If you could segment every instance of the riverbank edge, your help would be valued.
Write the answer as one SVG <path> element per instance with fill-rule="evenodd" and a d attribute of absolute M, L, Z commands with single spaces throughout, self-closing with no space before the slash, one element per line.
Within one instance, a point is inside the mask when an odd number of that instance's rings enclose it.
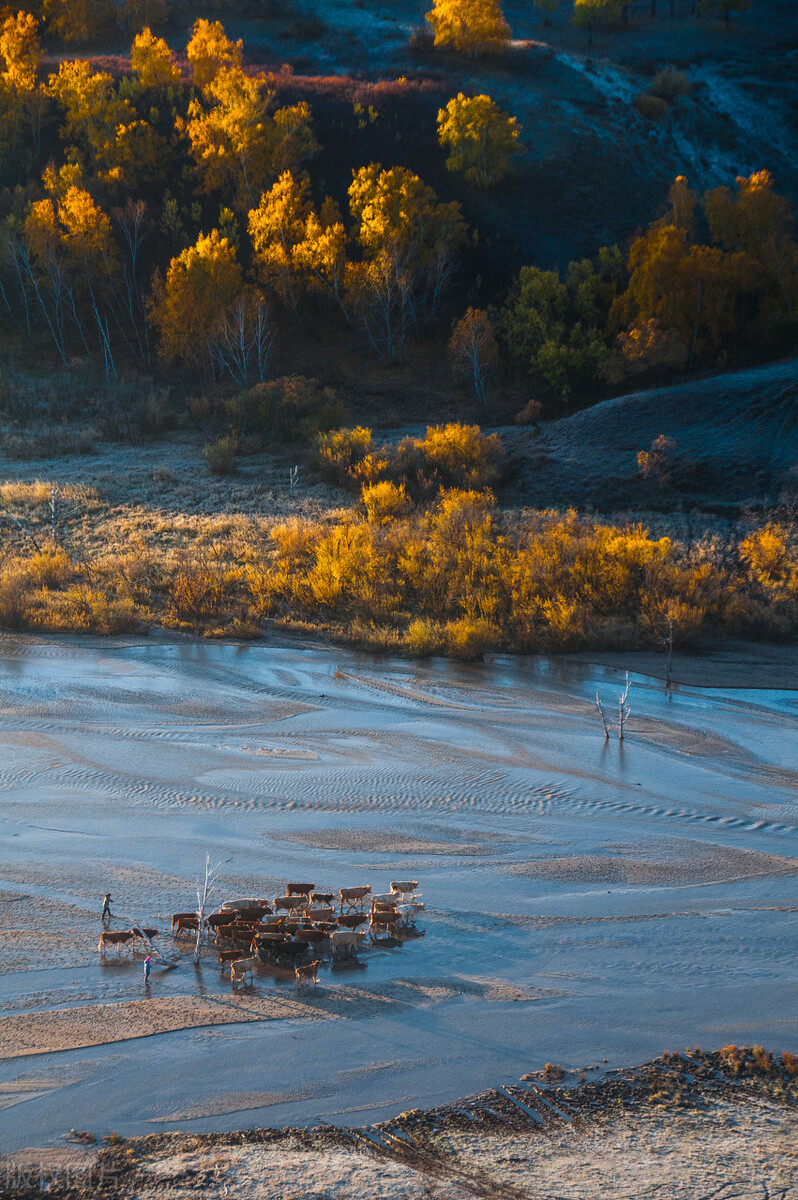
<path fill-rule="evenodd" d="M 399 1163 L 431 1179 L 463 1185 L 470 1195 L 510 1200 L 526 1193 L 503 1185 L 486 1172 L 460 1161 L 449 1146 L 450 1135 L 536 1137 L 564 1131 L 587 1132 L 599 1122 L 612 1122 L 655 1110 L 664 1114 L 708 1114 L 714 1105 L 768 1104 L 798 1117 L 798 1055 L 730 1045 L 717 1050 L 668 1052 L 638 1067 L 611 1069 L 589 1080 L 588 1073 L 601 1070 L 600 1065 L 567 1072 L 549 1063 L 543 1071 L 521 1076 L 519 1083 L 493 1089 L 428 1110 L 411 1109 L 381 1123 L 359 1127 L 335 1126 L 260 1128 L 217 1133 L 158 1133 L 127 1139 L 111 1133 L 102 1148 L 86 1152 L 82 1167 L 30 1179 L 19 1166 L 37 1155 L 44 1163 L 48 1151 L 24 1151 L 0 1160 L 8 1184 L 3 1194 L 10 1200 L 33 1200 L 46 1194 L 53 1200 L 79 1200 L 134 1197 L 140 1187 L 153 1184 L 152 1166 L 181 1154 L 250 1146 L 322 1154 L 336 1151 L 372 1154 L 376 1161 Z M 187 1166 L 184 1180 L 172 1173 L 169 1184 L 195 1189 L 218 1182 L 211 1170 L 207 1180 L 197 1178 L 196 1168 Z M 80 1131 L 72 1142 L 81 1145 Z"/>
<path fill-rule="evenodd" d="M 202 646 L 209 645 L 328 653 L 345 652 L 359 655 L 376 663 L 395 661 L 429 667 L 439 662 L 457 666 L 459 661 L 446 656 L 417 657 L 397 650 L 369 650 L 319 631 L 293 630 L 274 623 L 266 626 L 259 638 L 216 637 L 209 639 L 191 633 L 155 626 L 144 632 L 111 634 L 0 630 L 0 656 L 8 646 L 28 644 L 32 646 L 56 643 L 107 650 L 136 646 Z M 703 649 L 685 653 L 673 653 L 670 685 L 711 689 L 798 691 L 798 642 L 759 642 L 728 638 L 715 640 Z M 482 659 L 466 664 L 470 668 L 493 663 L 536 664 L 548 662 L 591 666 L 666 681 L 666 653 L 654 650 L 606 651 L 585 649 L 569 653 L 542 653 L 525 655 L 509 652 L 486 652 Z"/>

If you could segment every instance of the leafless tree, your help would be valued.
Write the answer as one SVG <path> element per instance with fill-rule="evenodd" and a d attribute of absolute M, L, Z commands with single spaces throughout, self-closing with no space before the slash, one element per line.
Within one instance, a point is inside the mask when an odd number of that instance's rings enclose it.
<path fill-rule="evenodd" d="M 244 388 L 248 387 L 253 376 L 260 382 L 264 382 L 267 366 L 272 352 L 273 332 L 269 323 L 266 304 L 263 298 L 242 293 L 223 316 L 210 346 L 211 359 L 214 369 L 221 375 L 229 375 L 237 385 Z"/>
<path fill-rule="evenodd" d="M 608 741 L 610 737 L 610 729 L 597 689 L 596 692 L 596 705 L 601 719 L 606 741 Z"/>
<path fill-rule="evenodd" d="M 215 886 L 216 875 L 221 865 L 220 862 L 211 868 L 209 855 L 206 851 L 204 878 L 197 881 L 197 935 L 193 962 L 198 963 L 200 959 L 202 937 L 207 907 Z"/>
<path fill-rule="evenodd" d="M 631 710 L 627 702 L 627 700 L 631 684 L 628 671 L 627 670 L 625 686 L 624 690 L 619 697 L 618 733 L 620 742 L 624 740 L 624 726 L 630 715 Z"/>

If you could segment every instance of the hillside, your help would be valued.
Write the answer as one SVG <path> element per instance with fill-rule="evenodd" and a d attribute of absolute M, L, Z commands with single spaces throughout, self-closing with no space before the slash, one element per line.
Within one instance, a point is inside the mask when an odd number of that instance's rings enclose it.
<path fill-rule="evenodd" d="M 502 431 L 509 447 L 522 457 L 524 465 L 516 485 L 519 502 L 534 506 L 589 505 L 605 511 L 629 505 L 663 508 L 694 507 L 707 510 L 733 511 L 741 506 L 768 506 L 795 494 L 798 484 L 798 368 L 794 360 L 734 373 L 698 378 L 673 386 L 619 396 L 544 426 L 540 433 Z M 656 488 L 640 478 L 636 452 L 647 447 L 662 433 L 676 442 L 676 477 L 670 487 Z"/>

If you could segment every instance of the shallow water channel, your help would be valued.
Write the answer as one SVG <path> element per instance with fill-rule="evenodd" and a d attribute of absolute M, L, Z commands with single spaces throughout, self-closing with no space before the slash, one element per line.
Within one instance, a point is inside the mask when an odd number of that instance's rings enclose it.
<path fill-rule="evenodd" d="M 549 1061 L 575 1068 L 640 1062 L 666 1049 L 732 1042 L 798 1050 L 798 692 L 677 687 L 667 694 L 659 680 L 633 675 L 627 737 L 605 742 L 593 699 L 597 690 L 614 713 L 623 675 L 608 668 L 549 660 L 498 658 L 476 665 L 379 659 L 331 648 L 134 640 L 16 638 L 0 636 L 0 1055 L 0 1151 L 57 1141 L 70 1127 L 125 1133 L 333 1122 L 358 1125 L 415 1106 L 426 1107 L 517 1078 Z M 419 879 L 426 906 L 415 937 L 365 950 L 356 966 L 321 969 L 317 991 L 298 995 L 289 973 L 265 969 L 234 994 L 210 952 L 195 969 L 189 942 L 174 943 L 168 932 L 170 912 L 191 909 L 207 851 L 220 868 L 216 897 L 278 894 L 288 879 L 313 879 L 322 890 L 365 882 L 383 892 L 394 878 Z M 140 960 L 95 952 L 104 891 L 114 896 L 112 929 L 152 922 L 166 954 L 182 953 L 176 970 L 156 970 L 145 991 Z"/>

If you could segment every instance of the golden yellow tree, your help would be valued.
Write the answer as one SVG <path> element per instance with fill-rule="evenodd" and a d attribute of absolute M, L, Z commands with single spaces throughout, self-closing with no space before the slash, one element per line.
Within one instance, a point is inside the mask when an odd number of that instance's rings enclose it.
<path fill-rule="evenodd" d="M 9 15 L 0 26 L 0 79 L 19 95 L 29 95 L 37 89 L 37 74 L 41 56 L 41 49 L 38 33 L 38 22 L 32 14 L 20 10 L 15 16 Z"/>
<path fill-rule="evenodd" d="M 223 25 L 218 21 L 211 22 L 203 18 L 196 20 L 186 52 L 192 70 L 194 83 L 201 89 L 208 87 L 223 68 L 240 67 L 242 56 L 242 40 L 234 42 L 227 37 Z"/>
<path fill-rule="evenodd" d="M 264 76 L 249 77 L 239 67 L 221 67 L 204 89 L 205 103 L 195 99 L 189 106 L 187 122 L 178 121 L 178 128 L 186 131 L 204 190 L 210 193 L 222 191 L 239 210 L 245 210 L 254 204 L 261 191 L 278 173 L 308 158 L 317 148 L 312 132 L 309 107 L 304 101 L 271 113 L 272 95 L 266 90 Z"/>
<path fill-rule="evenodd" d="M 130 54 L 131 68 L 144 88 L 152 88 L 180 84 L 180 70 L 173 61 L 172 53 L 165 40 L 154 36 L 149 27 L 145 27 L 134 39 Z"/>
<path fill-rule="evenodd" d="M 400 363 L 410 328 L 420 328 L 436 311 L 454 270 L 458 250 L 466 234 L 459 204 L 440 202 L 434 191 L 406 167 L 395 167 L 385 171 L 379 163 L 356 170 L 349 192 L 350 212 L 358 224 L 357 236 L 363 255 L 362 261 L 350 264 L 347 273 L 348 300 L 361 319 L 365 331 L 374 348 L 390 362 Z"/>
<path fill-rule="evenodd" d="M 521 130 L 515 118 L 504 112 L 485 94 L 469 97 L 461 92 L 438 112 L 437 123 L 439 144 L 449 150 L 445 163 L 448 170 L 462 173 L 469 182 L 479 187 L 486 188 L 500 181 L 509 173 L 511 156 L 519 150 L 518 142 Z"/>
<path fill-rule="evenodd" d="M 103 71 L 95 72 L 87 60 L 62 61 L 57 74 L 49 75 L 48 91 L 63 107 L 66 118 L 60 132 L 64 141 L 72 144 L 81 152 L 88 151 L 90 164 L 96 166 L 113 161 L 113 147 L 119 126 L 128 124 L 137 119 L 135 111 L 127 100 L 119 97 L 111 73 Z"/>
<path fill-rule="evenodd" d="M 320 287 L 338 297 L 346 258 L 346 234 L 336 205 L 328 197 L 318 215 L 311 201 L 309 184 L 306 178 L 295 178 L 290 171 L 284 171 L 268 193 L 262 194 L 259 206 L 248 213 L 248 225 L 256 260 L 265 283 L 290 307 L 296 309 L 303 291 L 308 287 Z"/>
<path fill-rule="evenodd" d="M 38 84 L 37 74 L 41 56 L 37 21 L 31 14 L 21 11 L 0 22 L 0 153 L 9 154 L 9 164 L 25 159 L 19 142 L 30 133 L 35 155 L 39 152 L 41 122 L 47 100 Z"/>
<path fill-rule="evenodd" d="M 488 53 L 496 53 L 504 50 L 511 36 L 511 30 L 504 16 L 499 0 L 433 0 L 433 8 L 425 16 L 434 33 L 434 44 L 474 57 Z"/>
<path fill-rule="evenodd" d="M 222 314 L 243 290 L 243 275 L 233 247 L 214 229 L 207 235 L 201 234 L 194 245 L 184 250 L 170 262 L 165 280 L 156 274 L 149 306 L 150 317 L 160 336 L 160 356 L 165 365 L 177 362 L 196 368 L 212 365 L 213 342 Z"/>

